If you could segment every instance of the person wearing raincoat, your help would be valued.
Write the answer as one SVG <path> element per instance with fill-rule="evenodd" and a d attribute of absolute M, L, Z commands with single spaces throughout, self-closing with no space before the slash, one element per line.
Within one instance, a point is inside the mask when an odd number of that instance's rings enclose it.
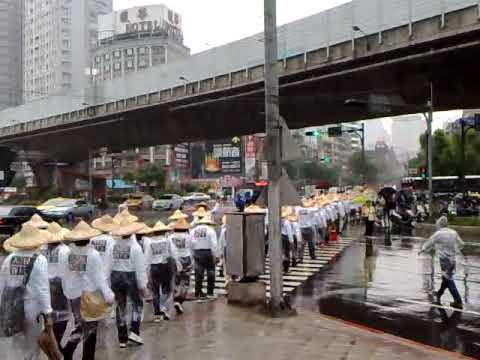
<path fill-rule="evenodd" d="M 193 220 L 191 224 L 192 227 L 195 227 L 201 219 L 202 219 L 209 214 L 208 213 L 203 206 L 201 207 L 199 207 L 196 211 L 192 213 L 193 217 Z"/>
<path fill-rule="evenodd" d="M 133 222 L 126 218 L 111 232 L 113 236 L 118 238 L 108 252 L 107 257 L 106 276 L 110 281 L 111 287 L 115 295 L 116 315 L 116 321 L 120 348 L 126 348 L 128 340 L 138 345 L 143 345 L 144 341 L 140 336 L 140 329 L 142 320 L 143 304 L 143 299 L 149 299 L 150 295 L 147 286 L 147 272 L 144 254 L 136 239 L 136 233 L 143 229 L 144 225 L 137 222 Z M 131 318 L 128 322 L 127 315 L 127 301 L 131 300 L 132 310 Z"/>
<path fill-rule="evenodd" d="M 463 303 L 453 278 L 456 270 L 456 256 L 461 250 L 464 244 L 461 238 L 455 230 L 448 228 L 448 220 L 444 215 L 437 220 L 436 224 L 437 230 L 423 246 L 419 254 L 425 253 L 434 250 L 436 251 L 439 257 L 442 274 L 442 281 L 440 289 L 435 294 L 438 305 L 441 303 L 441 298 L 447 288 L 455 301 L 451 305 L 452 307 L 461 308 L 463 307 Z"/>
<path fill-rule="evenodd" d="M 100 255 L 105 266 L 105 258 L 108 250 L 115 242 L 111 234 L 114 228 L 118 225 L 111 216 L 105 215 L 93 221 L 91 225 L 94 229 L 99 230 L 101 234 L 91 239 L 91 244 Z"/>
<path fill-rule="evenodd" d="M 175 280 L 175 288 L 174 307 L 178 315 L 184 313 L 183 304 L 187 296 L 190 285 L 190 277 L 193 266 L 192 239 L 191 235 L 189 234 L 190 226 L 184 218 L 176 222 L 173 226 L 173 234 L 169 235 L 169 239 L 175 247 L 177 251 L 178 259 L 182 267 L 177 272 Z"/>
<path fill-rule="evenodd" d="M 107 304 L 113 304 L 114 300 L 114 295 L 107 282 L 104 273 L 104 266 L 101 258 L 99 254 L 90 244 L 91 239 L 101 234 L 100 231 L 94 229 L 82 220 L 74 229 L 65 235 L 65 239 L 69 244 L 70 251 L 67 257 L 62 258 L 60 263 L 61 269 L 62 286 L 65 296 L 69 299 L 70 305 L 74 320 L 74 327 L 70 334 L 66 334 L 65 344 L 62 348 L 62 352 L 65 360 L 71 360 L 80 342 L 83 342 L 83 349 L 82 360 L 91 360 L 95 359 L 95 355 L 98 321 L 88 321 L 91 319 L 86 319 L 82 313 L 82 298 L 88 294 L 99 292 Z"/>
<path fill-rule="evenodd" d="M 43 330 L 43 323 L 36 321 L 40 314 L 44 314 L 49 318 L 44 327 L 51 329 L 53 325 L 48 273 L 48 266 L 47 259 L 39 253 L 40 247 L 47 243 L 50 237 L 48 232 L 40 230 L 30 224 L 26 223 L 22 227 L 20 231 L 6 241 L 5 249 L 11 252 L 4 261 L 0 270 L 0 337 L 12 337 L 12 349 L 3 349 L 3 356 L 9 359 L 8 355 L 12 355 L 11 359 L 25 359 L 29 360 L 38 359 L 40 352 L 37 341 Z M 19 312 L 15 310 L 19 300 L 23 302 L 23 311 Z M 21 299 L 17 298 L 20 293 L 24 295 Z M 19 357 L 16 352 L 22 352 Z"/>
<path fill-rule="evenodd" d="M 291 250 L 293 246 L 294 242 L 294 235 L 292 226 L 288 218 L 293 212 L 290 207 L 283 207 L 281 217 L 282 217 L 281 222 L 281 235 L 283 255 L 283 269 L 284 273 L 288 273 L 290 265 L 291 257 Z"/>
<path fill-rule="evenodd" d="M 65 235 L 70 231 L 63 228 L 56 222 L 52 222 L 48 226 L 46 230 L 50 235 L 49 242 L 42 248 L 42 254 L 47 258 L 51 300 L 54 318 L 53 331 L 58 344 L 60 344 L 68 323 L 70 316 L 70 309 L 68 300 L 64 294 L 62 283 L 62 264 L 66 263 L 71 249 L 63 243 Z"/>
<path fill-rule="evenodd" d="M 173 303 L 175 284 L 175 277 L 178 266 L 178 257 L 176 248 L 166 234 L 171 229 L 160 221 L 153 226 L 153 233 L 150 239 L 149 244 L 145 249 L 145 257 L 153 296 L 154 322 L 161 322 L 161 320 L 170 320 L 170 313 Z"/>
<path fill-rule="evenodd" d="M 217 235 L 213 227 L 216 225 L 209 214 L 199 221 L 198 224 L 191 232 L 192 238 L 193 236 L 192 246 L 194 250 L 195 274 L 195 294 L 196 298 L 201 299 L 207 297 L 212 299 L 215 298 L 214 292 L 215 282 L 215 269 L 216 259 L 218 256 L 218 248 Z M 203 282 L 205 270 L 207 274 L 207 294 L 205 295 L 202 290 Z"/>
<path fill-rule="evenodd" d="M 226 215 L 223 215 L 221 219 L 222 223 L 218 240 L 218 246 L 220 254 L 221 260 L 221 265 L 219 269 L 219 275 L 220 277 L 224 277 L 226 273 L 226 248 L 227 244 L 226 240 L 227 230 L 227 219 Z"/>

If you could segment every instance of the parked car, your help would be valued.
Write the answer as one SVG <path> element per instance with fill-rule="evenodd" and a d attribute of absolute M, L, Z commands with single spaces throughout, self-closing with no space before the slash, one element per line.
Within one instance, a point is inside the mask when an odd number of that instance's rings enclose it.
<path fill-rule="evenodd" d="M 153 210 L 174 210 L 181 209 L 183 205 L 184 201 L 182 197 L 176 194 L 164 194 L 158 199 L 154 201 L 152 206 Z"/>
<path fill-rule="evenodd" d="M 36 208 L 32 206 L 0 206 L 0 233 L 3 234 L 12 235 L 20 230 L 22 224 L 28 221 L 32 216 L 38 212 Z"/>
<path fill-rule="evenodd" d="M 56 199 L 51 199 L 36 208 L 40 211 L 41 216 L 46 220 L 53 221 L 62 220 L 71 221 L 77 217 L 87 219 L 91 219 L 96 213 L 96 209 L 95 205 L 86 202 L 85 200 L 81 199 L 55 198 Z"/>
<path fill-rule="evenodd" d="M 134 209 L 138 210 L 143 209 L 151 209 L 154 201 L 155 199 L 151 196 L 147 194 L 139 193 L 133 193 L 135 194 L 130 194 L 127 199 L 124 203 L 129 209 Z"/>
<path fill-rule="evenodd" d="M 190 193 L 183 197 L 183 200 L 186 202 L 198 202 L 207 201 L 211 200 L 211 196 L 208 195 L 203 193 Z"/>

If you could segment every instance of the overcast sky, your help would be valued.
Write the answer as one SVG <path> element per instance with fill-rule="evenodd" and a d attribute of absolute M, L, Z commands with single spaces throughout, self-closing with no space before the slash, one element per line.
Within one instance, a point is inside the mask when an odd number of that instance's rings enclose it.
<path fill-rule="evenodd" d="M 191 48 L 194 53 L 216 46 L 225 44 L 263 31 L 263 0 L 114 0 L 114 10 L 144 5 L 157 4 L 163 4 L 182 15 L 185 41 L 185 45 Z M 281 25 L 317 13 L 332 7 L 348 2 L 348 0 L 277 0 L 278 17 L 277 22 Z"/>
<path fill-rule="evenodd" d="M 250 36 L 263 30 L 263 0 L 114 0 L 114 10 L 138 6 L 156 4 L 163 4 L 182 15 L 185 45 L 191 48 L 193 54 L 213 47 L 218 46 Z M 345 3 L 350 0 L 277 0 L 277 19 L 278 25 L 288 23 Z M 461 112 L 444 112 L 435 114 L 434 121 L 434 128 L 441 128 L 445 122 L 453 120 L 461 116 Z M 387 118 L 383 123 L 385 128 L 390 132 L 390 122 Z"/>

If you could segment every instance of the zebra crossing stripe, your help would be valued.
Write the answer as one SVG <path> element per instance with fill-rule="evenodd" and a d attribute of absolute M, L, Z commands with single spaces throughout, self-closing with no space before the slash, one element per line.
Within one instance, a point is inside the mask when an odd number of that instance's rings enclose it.
<path fill-rule="evenodd" d="M 294 267 L 290 267 L 289 272 L 283 275 L 283 295 L 291 293 L 308 279 L 317 273 L 328 264 L 336 257 L 343 252 L 343 250 L 355 240 L 354 238 L 341 238 L 340 242 L 332 243 L 324 247 L 315 249 L 316 260 L 310 259 L 307 245 L 305 248 L 303 262 Z M 270 261 L 267 255 L 265 267 L 265 273 L 258 278 L 266 284 L 266 294 L 269 299 L 270 295 Z M 218 295 L 226 295 L 225 283 L 226 281 L 225 277 L 216 276 L 214 293 Z M 207 281 L 204 279 L 202 287 L 205 294 L 207 290 Z M 192 284 L 196 280 L 192 272 L 191 277 Z M 217 265 L 216 274 L 218 274 L 220 269 Z"/>

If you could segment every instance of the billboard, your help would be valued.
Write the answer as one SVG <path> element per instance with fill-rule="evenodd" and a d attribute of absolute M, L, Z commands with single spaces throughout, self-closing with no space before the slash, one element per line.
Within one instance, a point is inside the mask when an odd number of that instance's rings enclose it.
<path fill-rule="evenodd" d="M 174 156 L 175 166 L 177 169 L 181 169 L 184 170 L 189 169 L 190 162 L 189 160 L 189 156 L 190 148 L 188 143 L 183 143 L 175 145 L 174 150 Z"/>
<path fill-rule="evenodd" d="M 195 143 L 191 145 L 192 179 L 217 178 L 227 175 L 234 176 L 242 176 L 243 163 L 242 142 L 238 136 L 233 138 L 216 141 L 212 141 Z"/>
<path fill-rule="evenodd" d="M 99 40 L 105 39 L 120 34 L 133 34 L 141 32 L 150 32 L 159 33 L 163 32 L 171 38 L 178 40 L 183 40 L 182 23 L 182 19 L 181 15 L 163 5 L 146 6 L 135 7 L 110 13 L 105 15 L 98 16 L 99 34 Z"/>

